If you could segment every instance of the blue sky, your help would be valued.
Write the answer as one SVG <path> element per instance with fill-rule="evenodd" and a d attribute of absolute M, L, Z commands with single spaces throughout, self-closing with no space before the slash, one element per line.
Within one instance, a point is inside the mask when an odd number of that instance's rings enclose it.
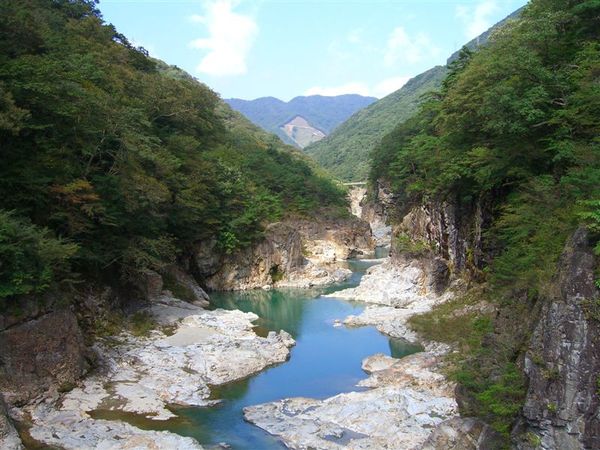
<path fill-rule="evenodd" d="M 186 70 L 226 98 L 233 97 L 248 99 L 272 95 L 286 101 L 298 95 L 335 95 L 351 93 L 381 97 L 397 89 L 410 78 L 438 64 L 444 64 L 447 57 L 468 41 L 524 4 L 526 0 L 474 0 L 456 1 L 434 0 L 326 0 L 101 0 L 99 7 L 106 21 L 112 23 L 133 42 L 146 48 L 152 55 Z"/>

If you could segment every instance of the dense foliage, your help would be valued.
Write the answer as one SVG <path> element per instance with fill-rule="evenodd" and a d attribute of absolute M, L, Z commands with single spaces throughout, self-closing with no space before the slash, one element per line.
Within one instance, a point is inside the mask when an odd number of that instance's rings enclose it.
<path fill-rule="evenodd" d="M 159 269 L 200 240 L 216 237 L 222 251 L 231 251 L 260 237 L 265 224 L 289 214 L 308 215 L 319 209 L 334 213 L 344 208 L 344 193 L 313 169 L 301 153 L 281 144 L 278 139 L 256 128 L 224 104 L 214 92 L 179 70 L 149 58 L 144 50 L 133 46 L 110 25 L 104 23 L 92 0 L 5 0 L 0 3 L 0 279 L 0 297 L 37 292 L 70 277 L 69 268 L 87 278 L 108 271 L 129 278 L 148 268 Z"/>
<path fill-rule="evenodd" d="M 273 97 L 264 97 L 253 100 L 231 99 L 225 100 L 231 107 L 240 112 L 255 124 L 267 131 L 276 134 L 285 142 L 296 145 L 280 128 L 296 116 L 302 116 L 314 127 L 328 134 L 357 111 L 368 106 L 378 99 L 371 97 L 367 97 L 353 94 L 328 97 L 317 95 L 295 97 L 287 103 Z"/>
<path fill-rule="evenodd" d="M 538 290 L 548 281 L 548 271 L 563 246 L 565 236 L 575 225 L 579 207 L 600 196 L 600 155 L 598 137 L 600 122 L 600 89 L 598 81 L 600 66 L 600 47 L 598 36 L 597 2 L 572 2 L 539 0 L 527 7 L 521 19 L 510 24 L 498 32 L 490 45 L 474 54 L 466 50 L 450 67 L 450 72 L 440 92 L 429 97 L 416 116 L 398 126 L 374 152 L 370 181 L 382 178 L 388 179 L 402 196 L 405 204 L 417 204 L 428 199 L 454 199 L 467 204 L 488 195 L 494 199 L 496 220 L 488 238 L 494 240 L 501 253 L 493 262 L 492 273 L 495 283 Z"/>
<path fill-rule="evenodd" d="M 524 10 L 520 19 L 511 22 L 494 34 L 489 45 L 475 53 L 465 50 L 451 65 L 440 92 L 430 96 L 417 115 L 397 127 L 374 152 L 370 182 L 383 178 L 389 180 L 405 208 L 433 200 L 473 205 L 486 198 L 491 206 L 492 223 L 485 237 L 492 259 L 486 270 L 492 289 L 490 297 L 535 299 L 545 296 L 566 238 L 583 218 L 598 232 L 600 220 L 600 4 L 597 0 L 533 0 Z M 515 414 L 514 361 L 520 350 L 507 345 L 505 355 L 480 348 L 478 356 L 459 371 L 460 381 L 474 392 L 481 405 L 480 415 L 486 415 L 504 431 L 508 430 L 506 421 Z M 486 359 L 503 359 L 501 371 L 483 370 Z M 502 396 L 511 397 L 511 406 L 503 409 Z M 513 309 L 515 301 L 509 301 L 503 306 Z M 503 377 L 511 382 L 497 384 Z"/>
<path fill-rule="evenodd" d="M 417 112 L 425 96 L 432 91 L 440 89 L 448 71 L 446 66 L 436 66 L 411 79 L 401 88 L 355 114 L 340 126 L 329 136 L 305 149 L 317 162 L 331 173 L 344 181 L 364 181 L 368 176 L 371 164 L 372 152 L 381 142 L 398 124 L 407 120 Z M 521 10 L 517 10 L 502 21 L 467 43 L 465 47 L 472 50 L 486 44 L 493 30 L 520 14 Z M 447 65 L 449 65 L 459 57 L 460 52 L 456 52 L 448 58 Z"/>

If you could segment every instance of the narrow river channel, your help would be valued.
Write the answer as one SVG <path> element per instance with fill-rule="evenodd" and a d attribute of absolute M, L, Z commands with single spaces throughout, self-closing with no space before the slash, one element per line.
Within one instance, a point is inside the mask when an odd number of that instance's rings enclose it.
<path fill-rule="evenodd" d="M 214 308 L 237 309 L 256 313 L 260 318 L 257 322 L 256 332 L 262 334 L 283 329 L 289 332 L 297 342 L 287 362 L 267 369 L 251 377 L 213 389 L 214 398 L 223 400 L 217 406 L 206 408 L 185 408 L 174 410 L 180 417 L 159 425 L 156 421 L 125 419 L 143 428 L 164 429 L 186 436 L 194 437 L 206 448 L 213 448 L 224 442 L 236 450 L 268 450 L 285 448 L 278 440 L 262 430 L 244 421 L 242 411 L 245 406 L 263 403 L 290 397 L 326 398 L 340 393 L 361 390 L 356 384 L 366 376 L 361 367 L 361 362 L 366 357 L 380 352 L 398 358 L 419 351 L 419 347 L 400 340 L 388 338 L 377 331 L 374 327 L 348 328 L 334 325 L 336 320 L 342 320 L 350 314 L 358 315 L 365 308 L 364 304 L 323 296 L 345 288 L 356 286 L 367 268 L 380 261 L 357 260 L 344 263 L 354 272 L 347 282 L 316 290 L 308 289 L 211 293 L 211 300 Z"/>

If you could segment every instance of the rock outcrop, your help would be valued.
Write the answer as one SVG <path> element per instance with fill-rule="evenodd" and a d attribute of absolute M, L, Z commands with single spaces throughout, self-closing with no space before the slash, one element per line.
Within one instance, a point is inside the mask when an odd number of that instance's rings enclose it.
<path fill-rule="evenodd" d="M 244 408 L 245 419 L 281 438 L 288 447 L 294 449 L 316 448 L 321 449 L 378 449 L 403 450 L 418 449 L 428 436 L 433 427 L 457 414 L 457 405 L 453 398 L 453 386 L 445 381 L 433 368 L 437 361 L 428 354 L 420 353 L 398 360 L 380 354 L 364 359 L 363 367 L 371 376 L 358 384 L 371 389 L 365 391 L 342 394 L 323 400 L 295 398 Z"/>
<path fill-rule="evenodd" d="M 560 259 L 556 293 L 554 297 L 546 301 L 525 357 L 525 372 L 529 380 L 528 391 L 520 422 L 513 432 L 519 449 L 558 449 L 567 450 L 600 448 L 600 399 L 598 394 L 600 383 L 600 296 L 595 281 L 596 260 L 590 245 L 588 233 L 581 227 L 568 242 Z"/>
<path fill-rule="evenodd" d="M 154 301 L 147 311 L 160 326 L 145 337 L 137 337 L 125 332 L 117 336 L 99 339 L 95 346 L 99 359 L 99 369 L 68 392 L 25 407 L 22 412 L 31 418 L 30 434 L 35 439 L 46 444 L 70 449 L 89 448 L 144 448 L 147 443 L 156 442 L 155 448 L 201 448 L 196 441 L 173 434 L 144 431 L 118 421 L 95 420 L 90 413 L 97 410 L 107 410 L 138 414 L 153 420 L 165 420 L 175 416 L 166 405 L 209 406 L 217 401 L 210 399 L 210 386 L 219 385 L 249 376 L 268 366 L 286 361 L 294 341 L 286 332 L 271 332 L 266 338 L 254 334 L 252 322 L 258 318 L 255 314 L 223 310 L 207 311 L 195 305 L 162 295 Z M 165 334 L 164 326 L 169 327 L 169 335 Z"/>
<path fill-rule="evenodd" d="M 8 414 L 7 408 L 1 395 L 0 396 L 0 449 L 7 450 L 19 450 L 23 449 L 23 446 L 19 436 Z"/>
<path fill-rule="evenodd" d="M 363 207 L 363 202 L 367 194 L 367 188 L 363 186 L 358 185 L 350 189 L 348 193 L 348 197 L 350 204 L 350 210 L 351 214 L 357 217 L 362 219 Z"/>
<path fill-rule="evenodd" d="M 454 417 L 439 424 L 430 435 L 422 446 L 420 450 L 501 450 L 505 444 L 502 438 L 491 427 L 481 420 L 473 418 Z"/>
<path fill-rule="evenodd" d="M 374 244 L 371 238 L 371 230 L 368 223 L 355 217 L 349 217 L 335 220 L 301 220 L 295 221 L 290 225 L 298 230 L 302 238 L 304 256 L 315 264 L 326 264 L 355 257 L 373 252 Z"/>
<path fill-rule="evenodd" d="M 21 404 L 29 401 L 51 389 L 58 389 L 75 383 L 84 373 L 86 369 L 85 354 L 86 350 L 81 332 L 75 314 L 68 309 L 58 310 L 12 326 L 0 332 L 0 390 L 9 404 Z"/>
<path fill-rule="evenodd" d="M 337 222 L 315 222 L 300 220 L 272 224 L 266 229 L 264 239 L 254 245 L 238 251 L 232 254 L 215 257 L 216 245 L 214 241 L 202 243 L 197 247 L 194 257 L 194 271 L 203 280 L 206 287 L 212 290 L 240 290 L 273 287 L 306 287 L 330 284 L 347 278 L 351 273 L 330 264 L 371 250 L 370 231 L 368 224 L 355 219 L 341 219 Z"/>
<path fill-rule="evenodd" d="M 392 227 L 389 225 L 390 213 L 394 208 L 395 202 L 395 198 L 389 187 L 382 183 L 378 182 L 376 186 L 376 191 L 373 195 L 363 197 L 360 207 L 361 211 L 360 218 L 369 223 L 371 228 L 374 240 L 377 246 L 386 246 L 391 243 Z"/>
<path fill-rule="evenodd" d="M 459 272 L 471 267 L 480 268 L 484 265 L 484 252 L 482 240 L 482 232 L 486 227 L 490 218 L 486 211 L 485 201 L 481 199 L 472 204 L 464 205 L 451 201 L 428 203 L 411 209 L 402 217 L 401 224 L 395 232 L 396 235 L 400 233 L 405 234 L 414 241 L 423 242 L 430 246 L 436 254 L 448 261 L 455 271 Z"/>
<path fill-rule="evenodd" d="M 383 263 L 369 268 L 357 287 L 343 290 L 330 295 L 339 298 L 355 300 L 382 305 L 404 308 L 422 303 L 429 298 L 434 299 L 444 291 L 449 282 L 447 268 L 444 270 L 444 261 L 437 258 L 405 259 L 396 258 L 387 260 Z"/>
<path fill-rule="evenodd" d="M 206 255 L 206 250 L 212 254 L 215 250 L 212 245 L 198 250 L 195 255 L 196 267 L 203 277 L 207 287 L 212 290 L 239 290 L 259 288 L 268 285 L 272 285 L 286 275 L 304 266 L 304 258 L 302 254 L 302 244 L 300 235 L 296 229 L 284 223 L 277 223 L 269 226 L 265 232 L 265 238 L 257 244 L 243 249 L 230 255 L 223 255 L 220 259 L 207 266 L 206 261 L 212 257 Z"/>

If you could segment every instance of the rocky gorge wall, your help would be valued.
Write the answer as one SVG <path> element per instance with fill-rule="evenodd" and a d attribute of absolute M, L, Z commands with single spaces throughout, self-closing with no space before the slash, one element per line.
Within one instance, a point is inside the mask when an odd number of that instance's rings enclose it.
<path fill-rule="evenodd" d="M 539 319 L 534 329 L 524 361 L 524 370 L 529 382 L 527 394 L 521 417 L 513 432 L 518 449 L 558 449 L 567 450 L 600 448 L 600 294 L 595 282 L 596 259 L 589 241 L 589 233 L 583 228 L 579 228 L 566 245 L 560 260 L 555 292 L 553 297 L 545 300 Z"/>
<path fill-rule="evenodd" d="M 91 347 L 99 329 L 109 326 L 104 332 L 111 333 L 111 321 L 115 316 L 123 317 L 164 298 L 176 297 L 186 301 L 192 308 L 208 307 L 208 296 L 204 289 L 223 290 L 265 288 L 276 286 L 304 287 L 342 281 L 350 272 L 330 264 L 372 250 L 371 235 L 369 225 L 354 218 L 344 218 L 333 221 L 319 221 L 297 220 L 274 224 L 266 227 L 264 239 L 229 256 L 216 249 L 216 241 L 199 243 L 190 256 L 180 258 L 177 263 L 162 269 L 160 273 L 150 270 L 141 273 L 137 280 L 126 286 L 88 285 L 75 294 L 49 295 L 44 298 L 26 298 L 0 312 L 0 391 L 8 404 L 8 409 L 38 402 L 71 389 L 97 364 L 97 354 Z M 13 448 L 14 433 L 7 412 L 0 411 L 0 448 Z"/>
<path fill-rule="evenodd" d="M 414 241 L 422 242 L 432 248 L 435 253 L 448 261 L 453 269 L 458 272 L 473 268 L 482 268 L 487 257 L 482 238 L 482 233 L 489 224 L 490 219 L 485 200 L 480 199 L 472 203 L 465 205 L 456 201 L 448 200 L 441 202 L 429 202 L 411 209 L 402 219 L 399 225 L 394 231 L 395 235 L 404 234 Z"/>
<path fill-rule="evenodd" d="M 317 220 L 295 220 L 272 224 L 267 227 L 264 238 L 252 246 L 239 250 L 232 254 L 220 254 L 216 250 L 216 241 L 201 242 L 195 250 L 191 269 L 209 290 L 238 290 L 289 286 L 294 287 L 304 287 L 327 284 L 340 280 L 349 273 L 330 264 L 372 251 L 371 231 L 368 224 L 354 218 L 345 218 L 333 221 Z"/>
<path fill-rule="evenodd" d="M 359 203 L 359 207 L 355 210 L 360 213 L 359 217 L 370 224 L 374 240 L 378 246 L 385 246 L 390 244 L 391 240 L 392 230 L 389 224 L 391 218 L 390 213 L 394 210 L 395 197 L 388 185 L 379 181 L 373 190 L 375 192 L 365 192 L 362 197 Z"/>
<path fill-rule="evenodd" d="M 600 449 L 600 294 L 595 282 L 599 262 L 593 251 L 589 233 L 581 227 L 572 236 L 566 244 L 558 265 L 557 275 L 545 296 L 533 298 L 515 293 L 513 298 L 495 306 L 494 333 L 486 338 L 483 346 L 491 351 L 513 352 L 514 359 L 526 382 L 526 395 L 522 409 L 512 430 L 512 447 L 521 450 L 545 449 Z M 494 249 L 487 246 L 484 237 L 492 221 L 490 202 L 483 197 L 467 205 L 450 199 L 443 202 L 428 202 L 409 208 L 401 204 L 399 198 L 388 192 L 388 203 L 376 202 L 376 207 L 385 209 L 389 220 L 394 223 L 392 239 L 392 260 L 398 268 L 404 265 L 408 256 L 414 261 L 428 260 L 430 265 L 423 271 L 436 280 L 435 271 L 449 277 L 450 281 L 462 278 L 476 282 L 481 281 L 481 269 L 485 268 L 494 255 Z M 457 400 L 463 413 L 471 410 L 472 397 L 460 384 L 457 388 Z M 485 449 L 488 444 L 485 438 L 477 448 Z M 442 291 L 447 282 L 440 285 Z"/>

